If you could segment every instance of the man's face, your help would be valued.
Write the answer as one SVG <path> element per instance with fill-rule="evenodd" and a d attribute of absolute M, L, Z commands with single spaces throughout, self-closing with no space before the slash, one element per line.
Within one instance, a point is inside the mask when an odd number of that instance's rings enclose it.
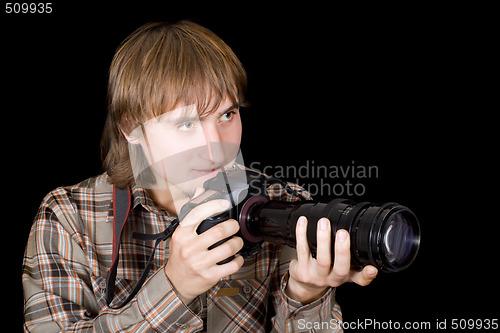
<path fill-rule="evenodd" d="M 155 118 L 149 120 L 132 131 L 128 137 L 130 146 L 140 144 L 143 152 L 142 161 L 134 161 L 135 156 L 131 153 L 131 160 L 135 177 L 149 166 L 155 179 L 153 188 L 168 189 L 172 192 L 174 188 L 191 197 L 197 188 L 203 185 L 204 181 L 213 177 L 222 169 L 232 166 L 237 156 L 241 139 L 242 128 L 238 105 L 233 105 L 229 98 L 225 98 L 216 111 L 206 116 L 200 117 L 195 105 L 180 106 Z"/>

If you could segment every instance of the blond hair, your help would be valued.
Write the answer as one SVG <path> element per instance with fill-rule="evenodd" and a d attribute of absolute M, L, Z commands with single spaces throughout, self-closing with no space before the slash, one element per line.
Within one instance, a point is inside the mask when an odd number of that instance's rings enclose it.
<path fill-rule="evenodd" d="M 177 23 L 149 23 L 139 28 L 126 38 L 117 50 L 110 67 L 108 90 L 108 113 L 101 143 L 101 153 L 104 169 L 110 177 L 112 183 L 121 188 L 133 185 L 134 178 L 129 158 L 128 144 L 121 130 L 127 133 L 147 120 L 172 110 L 181 103 L 185 105 L 195 104 L 201 117 L 217 109 L 224 98 L 228 98 L 236 105 L 244 104 L 247 79 L 243 66 L 230 48 L 217 36 L 209 30 L 193 22 L 182 21 Z"/>

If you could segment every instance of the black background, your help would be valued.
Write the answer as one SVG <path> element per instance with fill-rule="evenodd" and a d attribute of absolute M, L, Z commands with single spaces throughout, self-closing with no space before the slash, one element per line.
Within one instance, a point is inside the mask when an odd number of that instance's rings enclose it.
<path fill-rule="evenodd" d="M 243 110 L 243 156 L 247 165 L 256 161 L 262 166 L 301 166 L 314 161 L 315 165 L 377 165 L 379 172 L 377 178 L 352 180 L 365 184 L 366 191 L 362 197 L 352 196 L 353 200 L 397 201 L 411 208 L 418 215 L 422 229 L 421 251 L 411 268 L 396 274 L 382 274 L 368 287 L 345 285 L 337 289 L 337 299 L 342 307 L 345 321 L 363 320 L 429 322 L 435 327 L 436 320 L 468 319 L 499 318 L 498 258 L 497 235 L 498 144 L 494 143 L 498 103 L 492 103 L 498 78 L 495 50 L 494 23 L 489 16 L 491 8 L 446 6 L 354 5 L 349 8 L 298 4 L 285 7 L 252 4 L 199 5 L 190 3 L 183 7 L 145 2 L 99 3 L 55 1 L 52 14 L 6 14 L 2 3 L 1 29 L 3 174 L 2 208 L 3 224 L 2 255 L 7 264 L 2 275 L 4 302 L 12 320 L 20 327 L 22 320 L 21 268 L 23 253 L 33 218 L 44 195 L 58 186 L 71 185 L 101 172 L 99 145 L 106 112 L 106 90 L 108 69 L 116 47 L 132 31 L 146 22 L 190 19 L 212 29 L 235 51 L 248 72 L 250 108 Z M 300 179 L 301 183 L 319 183 L 320 179 Z M 333 183 L 346 181 L 342 179 L 327 179 Z"/>

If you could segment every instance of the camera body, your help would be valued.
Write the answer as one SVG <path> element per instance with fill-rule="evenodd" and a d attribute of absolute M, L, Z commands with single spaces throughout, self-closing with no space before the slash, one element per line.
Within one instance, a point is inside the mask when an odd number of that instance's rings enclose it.
<path fill-rule="evenodd" d="M 238 168 L 231 171 L 219 172 L 215 177 L 206 181 L 203 186 L 205 190 L 202 194 L 194 198 L 182 207 L 179 216 L 180 222 L 194 207 L 213 200 L 222 199 L 229 201 L 231 204 L 231 208 L 224 212 L 212 216 L 201 222 L 196 231 L 200 234 L 216 225 L 229 219 L 234 219 L 240 222 L 240 231 L 235 235 L 241 237 L 244 241 L 244 246 L 239 252 L 245 259 L 255 254 L 261 249 L 260 245 L 263 240 L 246 236 L 242 233 L 241 222 L 241 212 L 249 199 L 256 197 L 265 192 L 261 185 L 264 183 L 261 178 L 265 178 L 265 176 L 249 170 L 246 171 Z M 230 237 L 216 243 L 209 247 L 209 250 L 227 241 Z M 218 263 L 223 264 L 232 260 L 234 255 Z"/>
<path fill-rule="evenodd" d="M 245 200 L 249 192 L 249 184 L 243 170 L 239 171 L 236 171 L 219 172 L 215 177 L 206 181 L 203 186 L 205 190 L 202 194 L 194 198 L 182 207 L 179 216 L 179 220 L 182 221 L 187 214 L 195 207 L 199 205 L 213 200 L 222 199 L 229 201 L 233 207 L 226 212 L 216 215 L 225 215 L 230 216 L 227 218 L 236 218 L 236 213 L 237 205 Z M 210 224 L 210 221 L 220 219 L 214 216 L 203 221 L 201 225 Z M 202 227 L 203 231 L 207 230 L 207 227 Z"/>

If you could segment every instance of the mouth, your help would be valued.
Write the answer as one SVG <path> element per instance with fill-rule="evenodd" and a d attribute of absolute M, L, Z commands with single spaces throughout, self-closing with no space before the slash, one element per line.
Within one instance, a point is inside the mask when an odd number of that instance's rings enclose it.
<path fill-rule="evenodd" d="M 203 169 L 192 169 L 192 173 L 197 176 L 200 177 L 209 175 L 213 174 L 215 176 L 220 170 L 221 172 L 221 167 L 215 167 L 217 168 Z"/>

